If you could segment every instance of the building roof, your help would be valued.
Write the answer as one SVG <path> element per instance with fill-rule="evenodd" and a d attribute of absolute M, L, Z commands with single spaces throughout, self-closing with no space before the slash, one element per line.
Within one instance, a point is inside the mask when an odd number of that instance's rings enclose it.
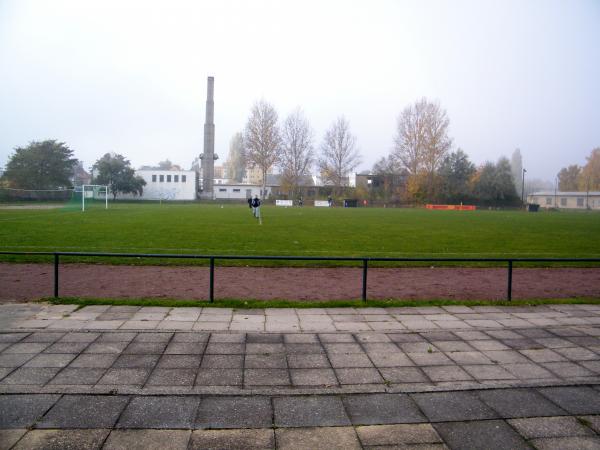
<path fill-rule="evenodd" d="M 600 191 L 555 191 L 538 191 L 527 195 L 532 196 L 555 196 L 553 195 L 562 196 L 588 196 L 586 195 L 595 196 L 600 196 Z"/>

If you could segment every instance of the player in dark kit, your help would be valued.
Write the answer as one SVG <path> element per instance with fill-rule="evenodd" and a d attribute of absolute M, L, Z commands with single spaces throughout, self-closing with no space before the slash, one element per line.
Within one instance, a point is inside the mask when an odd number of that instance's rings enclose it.
<path fill-rule="evenodd" d="M 251 205 L 253 209 L 254 217 L 260 220 L 260 208 L 261 202 L 257 195 L 255 196 L 253 200 Z"/>

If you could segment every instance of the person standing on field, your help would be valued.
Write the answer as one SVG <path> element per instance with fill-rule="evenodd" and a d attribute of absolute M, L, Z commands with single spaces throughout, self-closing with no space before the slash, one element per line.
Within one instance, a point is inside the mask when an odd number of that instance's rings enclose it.
<path fill-rule="evenodd" d="M 252 201 L 252 205 L 254 216 L 256 219 L 260 219 L 260 208 L 261 202 L 257 195 L 256 194 L 254 198 Z"/>
<path fill-rule="evenodd" d="M 247 200 L 248 205 L 251 210 L 253 208 L 252 205 L 253 200 L 252 197 L 249 197 Z"/>

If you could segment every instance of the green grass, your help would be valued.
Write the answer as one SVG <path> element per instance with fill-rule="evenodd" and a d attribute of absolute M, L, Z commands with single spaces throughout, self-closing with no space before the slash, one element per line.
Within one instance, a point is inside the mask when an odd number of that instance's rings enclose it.
<path fill-rule="evenodd" d="M 117 305 L 140 306 L 183 307 L 211 307 L 252 309 L 261 308 L 313 308 L 336 307 L 352 307 L 356 308 L 371 307 L 412 307 L 461 305 L 474 306 L 534 306 L 552 304 L 600 304 L 600 298 L 587 297 L 550 299 L 534 299 L 506 301 L 490 300 L 455 300 L 435 299 L 413 300 L 392 299 L 384 300 L 371 300 L 364 302 L 357 300 L 334 300 L 317 302 L 305 301 L 273 300 L 253 300 L 219 299 L 214 302 L 172 299 L 141 298 L 137 299 L 86 298 L 73 297 L 54 298 L 43 298 L 39 301 L 55 304 L 73 304 L 82 307 L 92 305 Z"/>
<path fill-rule="evenodd" d="M 529 213 L 521 211 L 433 211 L 421 209 L 367 208 L 281 208 L 264 205 L 262 226 L 253 219 L 247 207 L 240 205 L 173 204 L 111 203 L 108 211 L 96 203 L 84 213 L 74 208 L 50 210 L 0 210 L 0 251 L 65 251 L 242 255 L 348 256 L 393 257 L 600 257 L 600 214 L 589 212 L 551 212 Z M 109 262 L 139 264 L 168 262 L 128 259 L 114 260 Z M 38 261 L 42 259 L 1 256 L 2 261 Z M 179 265 L 192 262 L 179 260 Z"/>

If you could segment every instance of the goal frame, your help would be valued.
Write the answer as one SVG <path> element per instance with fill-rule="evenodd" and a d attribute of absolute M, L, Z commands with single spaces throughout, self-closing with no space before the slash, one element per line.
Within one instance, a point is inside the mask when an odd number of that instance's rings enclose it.
<path fill-rule="evenodd" d="M 86 211 L 85 210 L 85 188 L 88 187 L 95 187 L 104 188 L 105 198 L 105 209 L 108 209 L 108 185 L 107 185 L 106 185 L 84 184 L 86 185 L 82 185 L 82 212 Z"/>

